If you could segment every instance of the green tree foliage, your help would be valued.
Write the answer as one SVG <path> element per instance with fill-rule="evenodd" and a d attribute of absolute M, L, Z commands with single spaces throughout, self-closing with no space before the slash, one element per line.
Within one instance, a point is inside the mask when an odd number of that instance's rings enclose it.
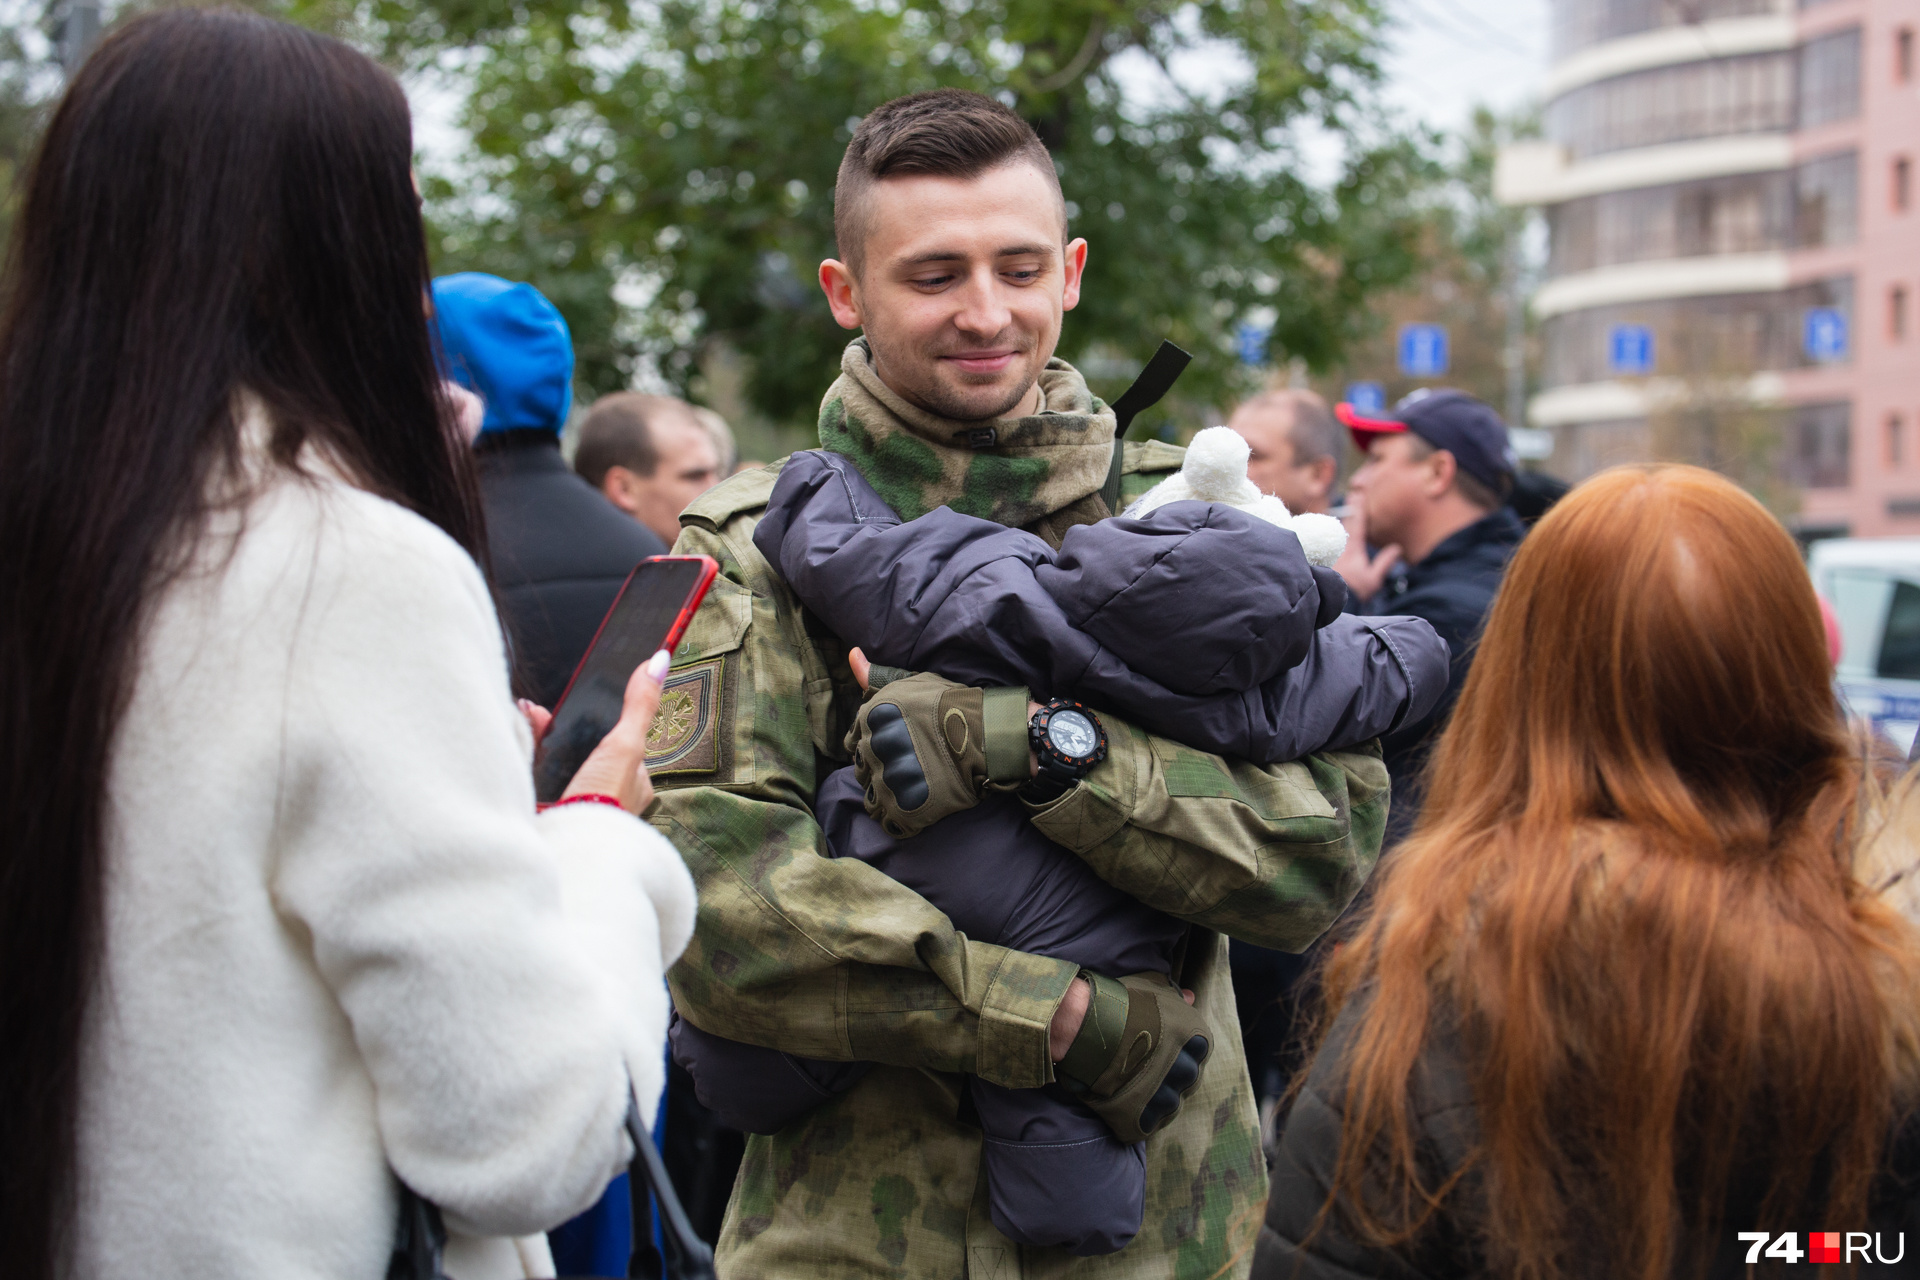
<path fill-rule="evenodd" d="M 819 259 L 832 254 L 831 188 L 838 161 L 857 117 L 889 97 L 948 84 L 994 93 L 1033 121 L 1056 155 L 1075 231 L 1092 242 L 1085 301 L 1068 319 L 1062 354 L 1131 369 L 1166 335 L 1197 354 L 1182 393 L 1219 404 L 1244 380 L 1229 339 L 1238 318 L 1272 314 L 1275 355 L 1327 368 L 1369 330 L 1368 299 L 1416 270 L 1429 171 L 1420 148 L 1371 127 L 1366 95 L 1378 76 L 1379 0 L 1231 0 L 1127 5 L 1113 0 L 660 0 L 643 8 L 620 0 L 559 0 L 530 6 L 482 0 L 405 4 L 388 1 L 357 10 L 294 6 L 308 20 L 346 21 L 397 60 L 452 69 L 469 88 L 463 119 L 478 152 L 457 174 L 429 175 L 440 269 L 482 269 L 535 282 L 563 308 L 578 338 L 582 384 L 596 393 L 624 385 L 646 355 L 684 386 L 719 345 L 741 354 L 749 402 L 771 421 L 807 425 L 847 337 L 832 321 L 813 279 Z M 1326 127 L 1349 137 L 1345 170 L 1329 191 L 1303 180 L 1294 139 L 1299 125 Z M 1198 51 L 1229 71 L 1199 91 L 1175 64 Z"/>
<path fill-rule="evenodd" d="M 1520 356 L 1521 391 L 1526 390 L 1525 374 L 1537 365 L 1537 329 L 1524 307 L 1540 265 L 1530 260 L 1527 231 L 1537 214 L 1530 209 L 1502 205 L 1494 199 L 1492 175 L 1497 151 L 1508 141 L 1537 135 L 1538 120 L 1529 110 L 1503 117 L 1483 107 L 1475 111 L 1464 133 L 1434 144 L 1433 150 L 1444 153 L 1444 172 L 1432 189 L 1436 196 L 1420 234 L 1419 267 L 1408 279 L 1373 300 L 1376 331 L 1348 349 L 1343 360 L 1315 383 L 1327 394 L 1338 396 L 1349 382 L 1368 379 L 1383 384 L 1390 403 L 1417 386 L 1438 383 L 1468 391 L 1508 415 L 1511 356 Z M 1440 323 L 1449 330 L 1450 370 L 1440 379 L 1410 379 L 1397 372 L 1397 332 L 1402 323 Z"/>
<path fill-rule="evenodd" d="M 20 183 L 61 80 L 54 48 L 36 20 L 42 16 L 36 8 L 0 2 L 0 245 L 9 242 L 20 195 Z"/>

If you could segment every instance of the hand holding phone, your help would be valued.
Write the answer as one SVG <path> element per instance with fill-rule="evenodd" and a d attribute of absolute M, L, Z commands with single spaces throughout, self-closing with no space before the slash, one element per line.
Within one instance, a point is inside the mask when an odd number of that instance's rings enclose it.
<path fill-rule="evenodd" d="M 560 799 L 578 795 L 612 796 L 629 812 L 639 817 L 654 799 L 654 789 L 646 767 L 647 739 L 659 705 L 670 656 L 664 649 L 634 671 L 626 687 L 622 715 L 610 731 L 596 745 L 563 790 Z"/>
<path fill-rule="evenodd" d="M 629 575 L 555 709 L 535 756 L 536 797 L 548 804 L 571 792 L 596 791 L 626 799 L 625 785 L 635 774 L 650 793 L 643 766 L 646 733 L 661 693 L 661 681 L 639 673 L 642 662 L 675 648 L 719 569 L 715 560 L 704 556 L 658 556 L 642 562 Z M 576 777 L 590 765 L 603 766 L 614 756 L 634 758 L 632 768 L 594 769 L 595 786 Z"/>

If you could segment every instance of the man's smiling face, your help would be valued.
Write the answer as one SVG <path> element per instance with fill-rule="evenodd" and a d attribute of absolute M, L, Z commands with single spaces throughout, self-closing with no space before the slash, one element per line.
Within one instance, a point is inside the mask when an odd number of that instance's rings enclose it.
<path fill-rule="evenodd" d="M 1057 345 L 1064 311 L 1077 304 L 1087 242 L 1064 243 L 1064 216 L 1056 186 L 1030 163 L 1017 160 L 967 179 L 927 176 L 890 177 L 876 182 L 866 196 L 864 248 L 858 274 L 836 259 L 822 263 L 820 279 L 839 324 L 864 329 L 880 380 L 910 402 L 941 417 L 969 421 L 1035 412 L 1040 406 L 1036 379 Z"/>

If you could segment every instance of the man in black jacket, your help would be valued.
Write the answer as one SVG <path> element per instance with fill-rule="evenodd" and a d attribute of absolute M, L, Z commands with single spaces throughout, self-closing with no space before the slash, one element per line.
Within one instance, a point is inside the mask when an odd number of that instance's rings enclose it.
<path fill-rule="evenodd" d="M 1526 529 L 1508 504 L 1516 467 L 1505 424 L 1489 406 L 1460 391 L 1422 389 L 1401 400 L 1390 417 L 1366 418 L 1344 403 L 1336 411 L 1368 459 L 1350 480 L 1349 497 L 1356 509 L 1347 552 L 1336 566 L 1349 583 L 1357 613 L 1413 615 L 1426 619 L 1448 644 L 1454 658 L 1448 690 L 1433 712 L 1383 738 L 1384 757 L 1394 785 L 1385 846 L 1390 847 L 1410 832 L 1422 802 L 1420 772 L 1467 676 L 1472 652 L 1508 561 Z"/>
<path fill-rule="evenodd" d="M 568 417 L 574 361 L 569 332 L 557 309 L 534 288 L 477 272 L 436 279 L 433 290 L 436 316 L 452 377 L 483 400 L 486 414 L 475 444 L 494 580 L 512 647 L 515 691 L 549 708 L 557 701 L 627 575 L 639 560 L 668 551 L 656 535 L 618 510 L 573 472 L 561 455 L 559 435 Z"/>

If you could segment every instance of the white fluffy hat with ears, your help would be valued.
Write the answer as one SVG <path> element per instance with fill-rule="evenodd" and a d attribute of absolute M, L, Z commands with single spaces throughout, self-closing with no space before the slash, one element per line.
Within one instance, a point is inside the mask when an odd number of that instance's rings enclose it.
<path fill-rule="evenodd" d="M 1343 525 L 1331 516 L 1309 513 L 1293 516 L 1278 497 L 1261 493 L 1247 475 L 1250 447 L 1242 436 L 1223 425 L 1202 429 L 1189 443 L 1181 471 L 1161 482 L 1131 504 L 1123 514 L 1138 518 L 1171 501 L 1190 500 L 1219 503 L 1235 507 L 1295 533 L 1310 564 L 1330 568 L 1346 546 L 1347 534 Z"/>

